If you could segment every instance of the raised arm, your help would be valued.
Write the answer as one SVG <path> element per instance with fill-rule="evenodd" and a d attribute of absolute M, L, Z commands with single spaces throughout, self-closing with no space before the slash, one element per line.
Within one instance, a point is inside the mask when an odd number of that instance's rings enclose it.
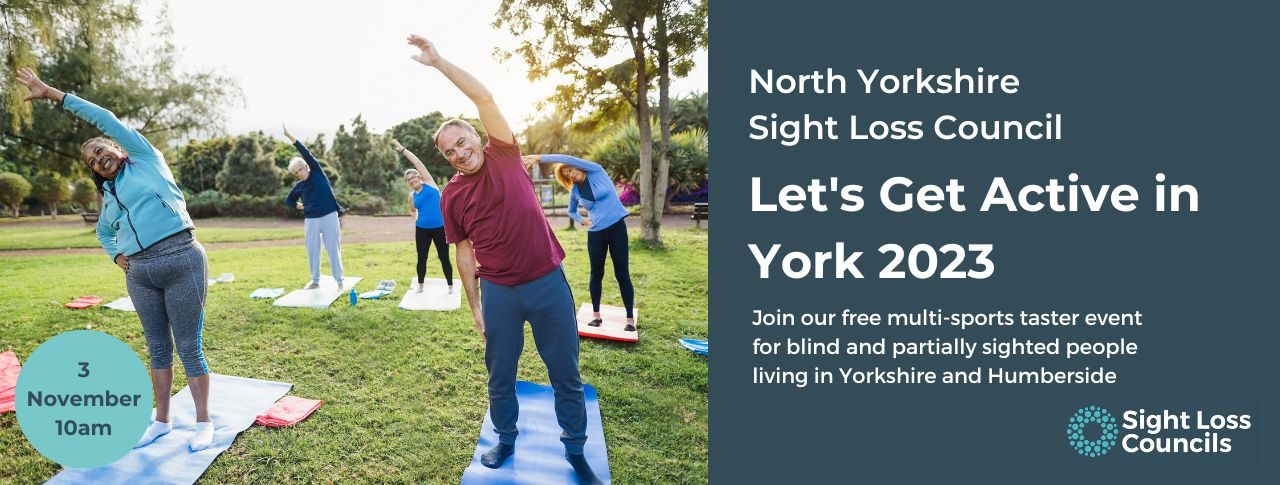
<path fill-rule="evenodd" d="M 309 151 L 302 142 L 297 140 L 282 123 L 282 127 L 285 135 L 291 142 L 302 158 L 307 164 L 313 175 L 318 175 L 327 180 L 327 177 L 324 173 L 318 162 Z"/>
<path fill-rule="evenodd" d="M 604 174 L 605 170 L 602 166 L 594 162 L 563 154 L 547 154 L 545 155 L 531 155 L 536 159 L 537 163 L 560 163 L 580 169 L 589 174 L 596 173 Z"/>
<path fill-rule="evenodd" d="M 425 180 L 422 182 L 428 185 L 439 190 L 434 178 L 415 154 L 406 149 L 398 140 L 392 139 L 392 143 L 397 153 L 409 160 L 414 167 Z"/>
<path fill-rule="evenodd" d="M 466 71 L 442 58 L 432 42 L 421 36 L 415 34 L 408 37 L 408 43 L 419 49 L 419 53 L 412 56 L 414 60 L 427 66 L 434 67 L 443 74 L 477 106 L 481 123 L 489 136 L 510 143 L 515 144 L 515 137 L 507 121 L 499 109 L 491 93 L 483 83 Z"/>
<path fill-rule="evenodd" d="M 159 158 L 146 156 L 156 152 L 154 148 L 139 132 L 123 123 L 110 111 L 78 97 L 49 86 L 39 79 L 30 68 L 21 68 L 17 74 L 18 81 L 30 91 L 23 101 L 44 99 L 60 103 L 63 107 L 77 116 L 94 125 L 108 137 L 115 141 L 128 154 L 134 155 L 134 161 L 140 161 Z"/>

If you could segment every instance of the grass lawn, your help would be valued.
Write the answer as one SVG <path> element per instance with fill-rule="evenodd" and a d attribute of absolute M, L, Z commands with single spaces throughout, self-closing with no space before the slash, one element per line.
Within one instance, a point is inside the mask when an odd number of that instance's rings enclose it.
<path fill-rule="evenodd" d="M 94 248 L 99 247 L 95 228 L 88 226 L 72 228 L 60 227 L 34 227 L 21 224 L 0 225 L 0 250 L 29 249 Z M 272 229 L 248 228 L 204 227 L 197 230 L 197 238 L 204 242 L 233 242 L 303 238 L 302 230 L 292 228 Z"/>
<path fill-rule="evenodd" d="M 410 482 L 415 483 L 457 483 L 472 454 L 487 405 L 482 343 L 466 310 L 451 312 L 406 312 L 396 306 L 413 272 L 413 244 L 405 242 L 350 245 L 343 248 L 347 274 L 366 277 L 357 290 L 371 289 L 379 279 L 397 279 L 396 294 L 350 307 L 343 297 L 327 310 L 285 309 L 246 296 L 257 287 L 297 287 L 306 282 L 305 254 L 301 247 L 229 249 L 209 253 L 210 273 L 235 272 L 236 282 L 210 287 L 203 343 L 212 372 L 293 383 L 292 395 L 326 401 L 308 420 L 287 429 L 249 428 L 216 460 L 201 481 L 208 483 Z M 648 250 L 633 242 L 630 254 L 643 340 L 633 345 L 591 340 L 580 343 L 583 380 L 598 388 L 612 474 L 617 483 L 706 483 L 708 450 L 707 361 L 679 347 L 677 337 L 705 338 L 707 330 L 707 232 L 692 229 L 664 231 L 666 251 Z M 99 308 L 66 310 L 60 304 L 90 293 L 109 299 L 126 296 L 122 273 L 97 254 L 48 257 L 0 257 L 0 351 L 14 349 L 23 362 L 40 343 L 66 330 L 93 328 L 121 338 L 147 362 L 144 338 L 136 315 Z M 0 415 L 0 483 L 43 482 L 60 468 L 39 455 L 20 433 L 14 413 Z M 577 302 L 589 301 L 585 231 L 561 231 L 557 233 L 568 254 L 565 265 Z M 545 370 L 528 330 L 519 379 L 547 383 Z M 605 304 L 622 304 L 609 271 L 603 292 Z M 429 263 L 428 277 L 440 275 L 434 257 Z M 186 385 L 180 370 L 173 392 Z M 0 233 L 6 245 L 12 235 Z"/>

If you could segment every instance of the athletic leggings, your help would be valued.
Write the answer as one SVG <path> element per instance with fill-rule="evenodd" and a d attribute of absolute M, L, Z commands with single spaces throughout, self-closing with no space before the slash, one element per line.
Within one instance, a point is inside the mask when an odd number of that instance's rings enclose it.
<path fill-rule="evenodd" d="M 588 232 L 587 247 L 590 264 L 590 280 L 589 289 L 594 312 L 599 312 L 606 253 L 611 256 L 614 274 L 619 286 L 628 318 L 633 317 L 634 291 L 629 273 L 628 250 L 629 242 L 624 218 L 602 230 Z"/>
<path fill-rule="evenodd" d="M 452 286 L 453 282 L 452 275 L 452 267 L 450 262 L 448 245 L 443 227 L 431 229 L 426 229 L 419 227 L 415 227 L 415 235 L 417 254 L 417 274 L 419 285 L 423 284 L 426 272 L 426 262 L 428 258 L 430 247 L 433 241 L 444 273 L 447 284 Z"/>
<path fill-rule="evenodd" d="M 126 287 L 143 327 L 153 369 L 171 369 L 175 345 L 188 379 L 208 374 L 208 368 L 203 356 L 201 339 L 203 319 L 203 311 L 207 290 L 207 261 L 204 249 L 194 238 L 190 231 L 184 231 L 161 241 L 129 257 L 129 267 L 126 273 Z"/>

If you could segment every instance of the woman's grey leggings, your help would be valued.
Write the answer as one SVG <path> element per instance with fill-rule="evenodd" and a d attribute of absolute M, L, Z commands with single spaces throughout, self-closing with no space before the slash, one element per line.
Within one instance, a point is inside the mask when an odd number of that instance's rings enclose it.
<path fill-rule="evenodd" d="M 207 292 L 207 261 L 204 249 L 188 230 L 159 242 L 129 257 L 129 268 L 126 272 L 127 289 L 141 321 L 148 345 L 152 369 L 168 369 L 172 367 L 172 357 L 175 345 L 188 379 L 208 374 L 208 368 L 203 356 L 201 339 L 203 320 L 203 310 Z"/>

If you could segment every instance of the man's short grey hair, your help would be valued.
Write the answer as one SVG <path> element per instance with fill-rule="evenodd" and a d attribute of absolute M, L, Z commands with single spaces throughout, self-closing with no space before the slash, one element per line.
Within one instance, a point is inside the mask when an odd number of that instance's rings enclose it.
<path fill-rule="evenodd" d="M 476 130 L 470 123 L 465 120 L 457 118 L 454 118 L 446 121 L 440 125 L 434 134 L 433 138 L 438 148 L 439 146 L 439 137 L 444 130 L 451 126 L 457 126 L 463 128 L 473 135 L 478 136 L 478 132 Z"/>

